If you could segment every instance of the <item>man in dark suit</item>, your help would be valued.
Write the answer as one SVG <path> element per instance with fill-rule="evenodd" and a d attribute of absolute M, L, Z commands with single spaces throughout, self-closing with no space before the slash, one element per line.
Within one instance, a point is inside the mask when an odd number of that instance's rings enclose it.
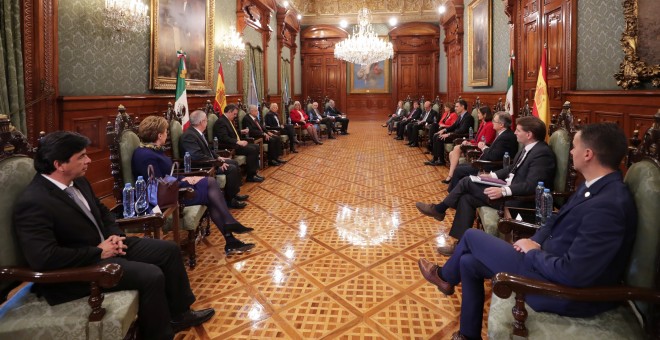
<path fill-rule="evenodd" d="M 331 118 L 326 116 L 325 113 L 319 112 L 318 107 L 318 102 L 313 102 L 312 107 L 307 113 L 309 118 L 309 122 L 317 125 L 319 124 L 323 124 L 326 126 L 326 130 L 328 135 L 328 139 L 336 139 L 332 134 L 334 130 L 334 122 Z"/>
<path fill-rule="evenodd" d="M 268 144 L 268 163 L 272 166 L 278 166 L 287 162 L 280 159 L 282 152 L 282 142 L 280 136 L 266 130 L 266 128 L 257 120 L 258 108 L 256 105 L 249 105 L 248 111 L 249 114 L 244 116 L 242 123 L 242 126 L 248 128 L 248 136 L 255 138 L 263 138 L 264 142 Z"/>
<path fill-rule="evenodd" d="M 468 230 L 458 245 L 456 251 L 442 268 L 424 259 L 419 259 L 419 266 L 424 278 L 436 286 L 445 296 L 453 294 L 455 285 L 462 283 L 460 329 L 451 339 L 480 339 L 484 298 L 484 280 L 491 278 L 497 273 L 505 272 L 573 287 L 615 286 L 621 282 L 635 238 L 637 221 L 637 213 L 633 199 L 618 169 L 627 149 L 626 137 L 616 125 L 611 123 L 600 123 L 585 126 L 575 135 L 571 152 L 575 167 L 584 177 L 585 181 L 557 214 L 552 216 L 531 238 L 518 240 L 513 245 L 476 229 Z M 540 295 L 528 295 L 525 302 L 536 311 L 576 317 L 589 317 L 616 307 L 617 303 L 578 302 Z"/>
<path fill-rule="evenodd" d="M 394 112 L 394 113 L 388 116 L 388 119 L 385 124 L 382 125 L 382 127 L 386 127 L 389 125 L 399 121 L 404 117 L 406 112 L 404 108 L 403 107 L 403 101 L 398 101 L 397 106 L 397 107 Z"/>
<path fill-rule="evenodd" d="M 445 143 L 453 143 L 453 139 L 455 139 L 457 135 L 468 134 L 469 128 L 474 126 L 474 119 L 468 111 L 468 105 L 466 101 L 461 99 L 455 103 L 455 110 L 458 117 L 452 126 L 439 131 L 429 138 L 433 138 L 433 159 L 424 163 L 427 165 L 437 166 L 446 164 L 444 155 L 445 151 Z"/>
<path fill-rule="evenodd" d="M 195 301 L 177 244 L 170 241 L 125 236 L 117 226 L 113 214 L 96 198 L 89 182 L 83 177 L 91 161 L 86 152 L 86 148 L 90 143 L 89 139 L 77 133 L 58 131 L 45 136 L 41 141 L 34 163 L 37 173 L 29 185 L 18 199 L 14 208 L 13 225 L 24 255 L 31 268 L 37 271 L 47 271 L 110 263 L 119 264 L 124 272 L 119 284 L 110 291 L 129 290 L 139 290 L 138 324 L 143 338 L 156 339 L 172 339 L 175 332 L 207 321 L 214 313 L 213 308 L 194 312 L 189 307 Z M 84 297 L 90 294 L 90 285 L 83 283 L 68 283 L 64 284 L 35 284 L 33 289 L 53 305 Z"/>
<path fill-rule="evenodd" d="M 413 109 L 409 112 L 407 116 L 403 118 L 397 127 L 397 135 L 396 140 L 404 140 L 404 133 L 407 131 L 406 128 L 410 123 L 418 121 L 421 117 L 422 113 L 422 109 L 420 107 L 420 103 L 417 101 L 413 101 Z"/>
<path fill-rule="evenodd" d="M 424 104 L 424 113 L 420 120 L 412 123 L 408 124 L 406 128 L 407 130 L 409 143 L 407 145 L 411 147 L 418 147 L 419 131 L 423 129 L 428 125 L 433 124 L 434 120 L 437 124 L 438 118 L 438 112 L 432 110 L 430 101 L 426 101 Z"/>
<path fill-rule="evenodd" d="M 209 162 L 216 161 L 222 163 L 216 169 L 217 173 L 226 175 L 226 183 L 224 189 L 225 198 L 229 207 L 238 209 L 242 209 L 248 204 L 243 201 L 248 199 L 249 195 L 239 195 L 241 183 L 241 176 L 238 164 L 235 160 L 218 156 L 210 147 L 205 135 L 208 122 L 205 111 L 195 110 L 190 115 L 190 120 L 191 128 L 186 129 L 182 135 L 179 142 L 181 153 L 189 152 L 193 161 L 204 162 Z"/>
<path fill-rule="evenodd" d="M 438 205 L 417 202 L 416 206 L 419 211 L 440 221 L 444 219 L 446 210 L 451 207 L 456 209 L 455 217 L 449 235 L 456 239 L 460 239 L 466 231 L 472 226 L 477 208 L 483 206 L 499 207 L 501 203 L 500 199 L 505 196 L 512 196 L 533 195 L 538 182 L 552 183 L 555 171 L 555 157 L 552 151 L 544 141 L 546 134 L 546 128 L 544 122 L 535 117 L 530 116 L 517 119 L 516 135 L 518 142 L 524 146 L 523 150 L 520 150 L 509 167 L 482 176 L 501 179 L 506 181 L 506 186 L 500 187 L 486 187 L 482 184 L 471 181 L 470 177 L 466 177 L 459 181 L 458 185 Z M 450 241 L 444 246 L 438 247 L 438 252 L 445 255 L 453 254 L 455 244 Z"/>
<path fill-rule="evenodd" d="M 220 148 L 234 149 L 237 155 L 246 155 L 246 168 L 247 176 L 246 180 L 249 182 L 263 182 L 264 178 L 257 174 L 259 166 L 260 149 L 258 145 L 254 144 L 250 144 L 246 141 L 241 139 L 239 134 L 232 122 L 235 118 L 238 112 L 237 106 L 233 104 L 228 104 L 224 110 L 224 114 L 219 117 L 213 127 L 213 133 L 214 137 L 218 138 L 218 142 Z M 247 128 L 245 132 L 247 133 Z"/>
<path fill-rule="evenodd" d="M 348 135 L 347 128 L 348 130 L 349 119 L 335 107 L 335 103 L 334 100 L 329 100 L 328 105 L 325 109 L 326 116 L 335 121 L 341 123 L 341 131 L 340 129 L 342 135 Z"/>
<path fill-rule="evenodd" d="M 501 161 L 507 151 L 509 155 L 515 155 L 518 150 L 518 143 L 515 135 L 510 129 L 512 121 L 510 116 L 507 112 L 501 111 L 496 113 L 492 122 L 496 133 L 495 141 L 489 146 L 481 141 L 476 145 L 482 152 L 479 160 L 490 161 Z M 461 179 L 470 175 L 478 175 L 478 169 L 467 163 L 457 165 L 448 187 L 448 191 L 451 191 L 458 183 Z M 483 170 L 490 171 L 498 170 L 498 167 L 492 166 L 486 166 Z"/>
<path fill-rule="evenodd" d="M 265 127 L 269 130 L 277 131 L 281 133 L 284 133 L 288 136 L 290 145 L 290 153 L 299 153 L 295 149 L 295 145 L 301 143 L 297 139 L 293 124 L 285 124 L 280 121 L 277 113 L 279 108 L 277 103 L 271 103 L 269 108 L 269 112 L 265 115 Z"/>

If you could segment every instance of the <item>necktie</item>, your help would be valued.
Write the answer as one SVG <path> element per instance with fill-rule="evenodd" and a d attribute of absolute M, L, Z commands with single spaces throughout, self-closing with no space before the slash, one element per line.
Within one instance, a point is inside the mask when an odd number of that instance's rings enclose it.
<path fill-rule="evenodd" d="M 241 140 L 239 135 L 232 122 L 230 120 L 229 122 L 232 128 L 235 133 L 237 140 L 239 141 Z"/>
<path fill-rule="evenodd" d="M 257 121 L 255 120 L 257 119 L 253 119 L 255 122 L 260 131 L 264 132 L 263 131 L 263 130 L 259 122 Z"/>
<path fill-rule="evenodd" d="M 524 160 L 527 151 L 525 148 L 521 154 L 521 156 L 516 162 L 516 163 L 509 173 L 514 174 L 516 174 L 515 173 L 521 164 Z"/>
<path fill-rule="evenodd" d="M 68 194 L 68 195 L 79 207 L 93 223 L 97 230 L 101 239 L 101 243 L 102 241 L 103 243 L 104 237 L 98 225 L 96 220 L 89 209 L 85 205 L 78 197 L 76 194 L 73 186 L 70 186 L 63 190 Z"/>

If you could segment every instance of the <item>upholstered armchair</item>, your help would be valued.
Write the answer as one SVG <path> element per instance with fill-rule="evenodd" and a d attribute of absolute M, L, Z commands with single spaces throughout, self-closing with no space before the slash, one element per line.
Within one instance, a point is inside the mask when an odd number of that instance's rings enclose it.
<path fill-rule="evenodd" d="M 138 291 L 124 291 L 109 293 L 101 293 L 101 288 L 113 288 L 119 281 L 122 275 L 122 268 L 116 264 L 107 264 L 45 272 L 35 272 L 29 268 L 24 258 L 12 226 L 12 215 L 15 201 L 31 181 L 35 173 L 32 159 L 26 155 L 30 153 L 30 148 L 25 139 L 19 132 L 9 132 L 9 120 L 0 118 L 0 166 L 0 186 L 3 192 L 0 199 L 0 301 L 0 339 L 134 339 L 137 335 L 135 323 L 138 309 Z M 33 283 L 66 283 L 68 282 L 87 282 L 91 288 L 91 296 L 54 306 L 50 306 L 45 299 L 30 292 Z M 15 292 L 8 301 L 7 295 L 14 288 Z"/>
<path fill-rule="evenodd" d="M 140 140 L 136 133 L 136 125 L 130 116 L 124 112 L 119 112 L 114 124 L 109 121 L 106 128 L 107 140 L 110 150 L 111 173 L 113 177 L 113 194 L 118 207 L 121 207 L 122 199 L 122 189 L 125 183 L 134 183 L 135 179 L 133 176 L 131 162 L 134 151 L 140 146 Z M 164 220 L 162 224 L 163 230 L 171 230 L 175 242 L 180 245 L 188 257 L 188 263 L 191 268 L 196 265 L 196 258 L 195 245 L 197 238 L 208 234 L 210 227 L 207 220 L 206 226 L 198 227 L 206 210 L 206 206 L 191 206 L 180 209 L 182 205 L 170 207 L 162 207 Z M 120 227 L 129 232 L 140 233 L 144 232 L 144 228 L 134 228 L 134 221 L 125 221 L 131 225 L 125 226 L 120 223 Z M 187 237 L 181 241 L 180 234 L 181 230 L 187 231 Z M 172 148 L 178 147 L 178 139 L 172 139 Z M 202 175 L 208 172 L 203 171 L 193 175 Z M 190 190 L 182 190 L 183 196 Z"/>
<path fill-rule="evenodd" d="M 638 213 L 637 233 L 623 285 L 615 287 L 591 288 L 572 288 L 505 273 L 498 273 L 493 280 L 493 293 L 488 321 L 489 339 L 507 339 L 511 336 L 538 339 L 563 339 L 579 337 L 594 339 L 629 339 L 658 338 L 658 312 L 657 307 L 660 302 L 660 291 L 658 287 L 658 273 L 660 254 L 658 247 L 660 236 L 660 212 L 657 207 L 660 200 L 660 163 L 656 155 L 642 151 L 636 154 L 645 156 L 629 168 L 624 179 L 633 195 Z M 525 303 L 526 294 L 547 295 L 565 299 L 581 301 L 620 301 L 621 305 L 617 308 L 590 318 L 575 318 L 565 317 L 554 314 L 532 311 Z M 651 128 L 648 140 L 648 145 L 660 143 L 660 123 L 655 128 Z M 655 119 L 660 122 L 660 113 Z"/>

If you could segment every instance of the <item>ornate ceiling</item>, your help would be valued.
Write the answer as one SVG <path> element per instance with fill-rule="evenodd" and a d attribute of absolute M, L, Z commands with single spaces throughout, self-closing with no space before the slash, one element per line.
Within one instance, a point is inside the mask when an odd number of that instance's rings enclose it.
<path fill-rule="evenodd" d="M 399 23 L 417 21 L 438 22 L 440 17 L 437 11 L 438 6 L 445 1 L 440 0 L 334 0 L 288 0 L 297 11 L 303 15 L 301 25 L 332 24 L 338 24 L 340 20 L 345 19 L 350 24 L 355 24 L 358 10 L 365 6 L 372 11 L 373 23 L 387 23 L 390 17 L 396 16 Z"/>

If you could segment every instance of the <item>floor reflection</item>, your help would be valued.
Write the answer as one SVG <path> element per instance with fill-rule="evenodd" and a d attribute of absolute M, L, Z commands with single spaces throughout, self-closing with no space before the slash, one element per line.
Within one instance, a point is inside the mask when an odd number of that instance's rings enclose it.
<path fill-rule="evenodd" d="M 353 207 L 349 205 L 344 205 L 337 213 L 335 221 L 335 227 L 340 237 L 344 240 L 356 246 L 376 246 L 390 239 L 399 227 L 400 221 L 400 216 L 397 210 L 391 210 L 379 207 Z"/>

